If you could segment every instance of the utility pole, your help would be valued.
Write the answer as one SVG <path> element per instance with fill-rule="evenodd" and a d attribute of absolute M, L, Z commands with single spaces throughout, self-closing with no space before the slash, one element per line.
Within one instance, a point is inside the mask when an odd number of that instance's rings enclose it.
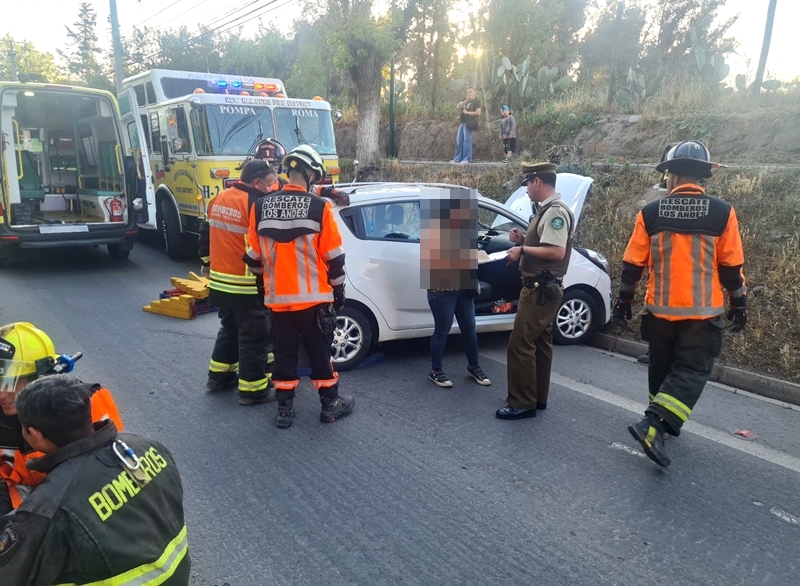
<path fill-rule="evenodd" d="M 755 95 L 760 95 L 770 46 L 776 9 L 777 0 L 770 0 L 764 37 L 760 58 L 755 81 L 753 85 L 753 91 Z"/>
<path fill-rule="evenodd" d="M 391 9 L 392 47 L 392 51 L 390 69 L 390 85 L 389 108 L 389 126 L 388 149 L 388 158 L 394 158 L 394 140 L 395 120 L 394 116 L 395 112 L 395 50 L 394 46 L 395 40 L 395 0 L 392 0 Z"/>
<path fill-rule="evenodd" d="M 122 81 L 124 76 L 122 54 L 122 48 L 117 11 L 116 0 L 109 0 L 112 37 L 114 58 L 114 73 L 116 90 L 119 95 L 122 89 Z"/>
<path fill-rule="evenodd" d="M 17 78 L 17 74 L 18 76 L 16 58 L 17 52 L 15 51 L 14 44 L 13 40 L 9 39 L 9 48 L 8 55 L 10 63 L 11 73 L 11 79 L 16 82 Z"/>
<path fill-rule="evenodd" d="M 617 66 L 618 46 L 620 40 L 622 20 L 624 9 L 624 2 L 620 1 L 617 5 L 617 11 L 615 31 L 615 35 L 612 50 L 612 56 L 610 68 L 610 79 L 607 100 L 607 105 L 610 106 L 613 102 L 615 94 Z"/>

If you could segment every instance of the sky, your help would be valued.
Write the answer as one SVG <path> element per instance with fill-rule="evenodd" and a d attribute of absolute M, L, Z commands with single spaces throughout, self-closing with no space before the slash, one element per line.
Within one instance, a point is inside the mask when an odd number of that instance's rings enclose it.
<path fill-rule="evenodd" d="M 290 31 L 293 21 L 301 15 L 300 0 L 116 0 L 122 34 L 137 24 L 170 28 L 185 25 L 194 31 L 202 22 L 223 30 L 231 20 L 250 11 L 254 11 L 244 29 L 244 35 L 256 31 L 259 16 L 267 24 L 272 24 L 284 32 Z M 39 50 L 54 53 L 65 46 L 65 26 L 75 22 L 81 0 L 35 0 L 30 3 L 4 0 L 3 17 L 0 21 L 0 37 L 10 32 L 17 41 L 28 40 Z M 737 55 L 730 55 L 725 59 L 731 66 L 731 74 L 746 73 L 752 80 L 757 66 L 762 43 L 769 0 L 728 0 L 721 17 L 726 18 L 739 13 L 740 17 L 730 32 L 741 44 Z M 800 76 L 800 61 L 797 57 L 800 44 L 797 38 L 796 23 L 800 21 L 800 0 L 778 0 L 771 47 L 767 64 L 767 78 L 791 80 Z M 108 24 L 109 0 L 90 0 L 97 10 L 99 23 L 103 30 L 98 35 L 104 48 L 111 45 Z M 461 0 L 457 2 L 468 9 L 475 0 Z M 224 16 L 238 8 L 242 9 L 226 17 Z"/>

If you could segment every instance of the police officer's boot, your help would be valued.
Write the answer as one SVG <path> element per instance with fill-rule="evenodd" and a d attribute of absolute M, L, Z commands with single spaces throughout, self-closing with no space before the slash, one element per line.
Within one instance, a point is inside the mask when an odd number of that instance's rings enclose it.
<path fill-rule="evenodd" d="M 354 407 L 355 401 L 354 397 L 345 395 L 340 395 L 334 398 L 326 397 L 320 397 L 322 408 L 320 417 L 320 421 L 324 423 L 329 423 L 334 422 L 337 418 L 348 414 L 352 412 Z"/>
<path fill-rule="evenodd" d="M 277 427 L 284 429 L 289 427 L 292 425 L 295 413 L 293 402 L 293 399 L 289 399 L 284 401 L 279 401 L 277 409 L 276 422 Z"/>
<path fill-rule="evenodd" d="M 647 456 L 657 464 L 665 468 L 669 467 L 671 462 L 666 453 L 665 440 L 666 435 L 661 421 L 654 415 L 648 413 L 641 421 L 634 425 L 628 426 L 628 430 L 634 439 L 641 443 Z"/>

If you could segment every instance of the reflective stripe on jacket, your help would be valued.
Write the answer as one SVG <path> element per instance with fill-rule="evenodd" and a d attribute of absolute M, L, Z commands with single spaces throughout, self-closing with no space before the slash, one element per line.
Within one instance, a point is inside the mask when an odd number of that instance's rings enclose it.
<path fill-rule="evenodd" d="M 212 290 L 235 295 L 257 295 L 256 279 L 242 259 L 246 250 L 247 234 L 249 225 L 250 195 L 237 185 L 224 191 L 213 199 L 208 208 L 208 224 L 210 275 L 209 286 Z"/>
<path fill-rule="evenodd" d="M 0 543 L 14 544 L 3 552 L 0 574 L 2 582 L 22 586 L 65 584 L 101 586 L 187 586 L 190 580 L 191 566 L 183 509 L 183 488 L 176 464 L 168 449 L 157 441 L 131 434 L 118 434 L 113 421 L 95 423 L 95 433 L 28 464 L 30 468 L 46 473 L 46 478 L 25 500 L 0 533 Z M 140 473 L 147 482 L 143 485 L 135 482 L 116 454 L 113 442 L 117 439 L 125 443 L 139 457 Z"/>
<path fill-rule="evenodd" d="M 344 256 L 341 237 L 329 202 L 294 185 L 286 185 L 282 190 L 260 199 L 251 213 L 247 252 L 243 258 L 255 272 L 263 272 L 265 305 L 276 311 L 297 311 L 319 304 L 333 302 L 333 286 L 343 284 L 345 279 Z"/>
<path fill-rule="evenodd" d="M 638 213 L 635 227 L 623 258 L 625 264 L 620 291 L 633 292 L 644 267 L 650 268 L 645 304 L 648 310 L 655 316 L 672 321 L 691 319 L 710 319 L 723 313 L 725 305 L 724 286 L 734 298 L 746 293 L 742 269 L 744 257 L 736 213 L 729 203 L 707 195 L 702 187 L 691 184 L 684 184 L 675 189 L 670 195 L 650 203 Z"/>
<path fill-rule="evenodd" d="M 13 508 L 18 508 L 22 501 L 34 487 L 41 483 L 45 476 L 43 473 L 28 469 L 26 465 L 29 460 L 42 457 L 43 453 L 35 451 L 24 451 L 3 449 L 3 458 L 0 464 L 0 479 L 6 481 Z M 115 403 L 109 391 L 99 385 L 92 386 L 93 393 L 91 401 L 93 423 L 109 419 L 113 421 L 119 430 L 123 429 L 122 421 Z"/>

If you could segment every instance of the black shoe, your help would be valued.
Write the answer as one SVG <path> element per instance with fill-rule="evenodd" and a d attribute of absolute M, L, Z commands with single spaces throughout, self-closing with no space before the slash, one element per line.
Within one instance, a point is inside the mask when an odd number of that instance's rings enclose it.
<path fill-rule="evenodd" d="M 278 428 L 284 429 L 291 426 L 294 418 L 295 413 L 293 401 L 288 401 L 286 402 L 279 402 L 278 405 L 276 419 L 276 424 Z"/>
<path fill-rule="evenodd" d="M 628 430 L 634 439 L 640 442 L 645 452 L 650 459 L 660 466 L 668 468 L 671 462 L 666 453 L 665 442 L 665 433 L 661 426 L 646 417 L 636 424 L 628 426 Z"/>
<path fill-rule="evenodd" d="M 235 372 L 230 374 L 227 374 L 220 378 L 215 378 L 209 377 L 206 384 L 206 389 L 212 392 L 217 392 L 227 390 L 236 387 L 238 384 L 238 376 Z"/>
<path fill-rule="evenodd" d="M 638 356 L 637 361 L 639 363 L 649 365 L 650 360 L 648 354 L 646 354 Z"/>
<path fill-rule="evenodd" d="M 496 411 L 496 417 L 500 419 L 511 420 L 535 417 L 536 415 L 536 409 L 518 409 L 508 406 L 507 406 Z"/>
<path fill-rule="evenodd" d="M 468 366 L 467 369 L 468 374 L 479 384 L 483 386 L 487 386 L 491 385 L 491 381 L 483 372 L 480 367 L 476 367 Z"/>
<path fill-rule="evenodd" d="M 447 388 L 452 387 L 453 385 L 452 381 L 448 379 L 446 375 L 442 372 L 436 372 L 432 370 L 427 377 L 433 382 L 440 387 Z"/>
<path fill-rule="evenodd" d="M 538 403 L 538 401 L 536 407 L 537 411 L 542 410 L 546 410 L 547 404 L 545 403 Z"/>
<path fill-rule="evenodd" d="M 247 395 L 240 393 L 238 401 L 240 405 L 247 406 L 255 404 L 269 403 L 276 401 L 276 391 L 273 386 L 262 393 L 247 393 Z M 248 396 L 253 395 L 255 396 Z"/>
<path fill-rule="evenodd" d="M 345 395 L 340 395 L 333 399 L 322 399 L 322 408 L 320 416 L 320 421 L 324 423 L 332 423 L 339 417 L 346 415 L 352 412 L 354 407 L 355 401 L 354 397 Z"/>

